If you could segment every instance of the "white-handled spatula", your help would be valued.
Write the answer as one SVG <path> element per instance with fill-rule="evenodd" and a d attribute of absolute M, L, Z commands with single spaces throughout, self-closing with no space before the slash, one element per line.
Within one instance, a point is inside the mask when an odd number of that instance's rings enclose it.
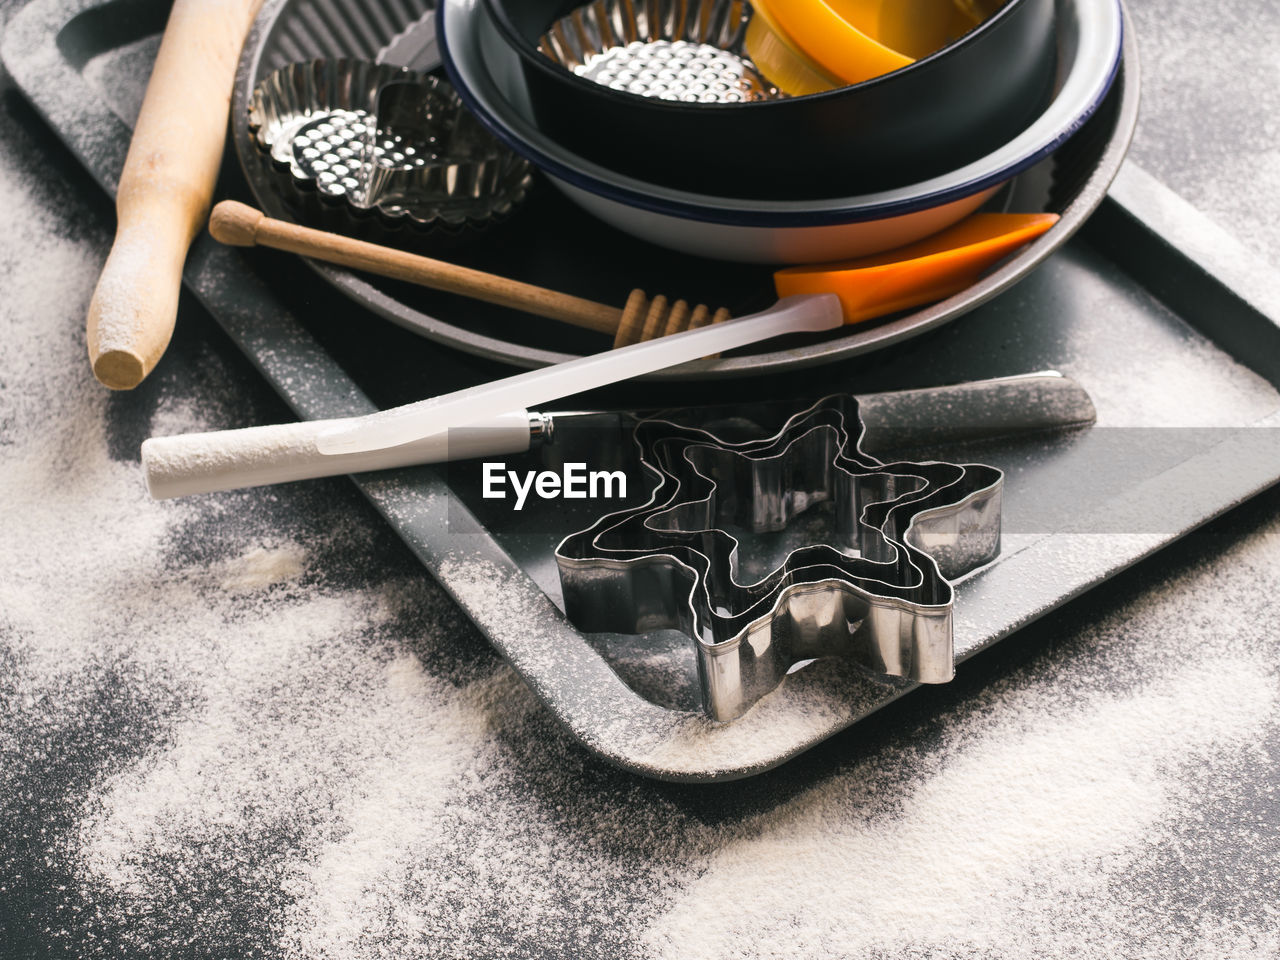
<path fill-rule="evenodd" d="M 479 456 L 518 452 L 529 448 L 529 407 L 789 333 L 816 332 L 841 327 L 843 316 L 839 298 L 831 293 L 787 297 L 760 313 L 584 357 L 362 417 L 253 428 L 245 430 L 149 439 L 142 445 L 142 460 L 149 490 L 157 499 L 238 487 Z M 456 435 L 451 449 L 449 431 L 462 427 L 475 428 Z"/>
<path fill-rule="evenodd" d="M 322 454 L 316 448 L 315 438 L 341 421 L 312 421 L 156 438 L 144 443 L 143 465 L 150 493 L 159 499 L 392 468 L 523 453 L 554 438 L 559 429 L 582 418 L 599 418 L 601 411 L 543 412 L 520 410 L 501 415 L 485 423 L 389 448 L 338 456 Z M 857 394 L 865 429 L 863 448 L 872 453 L 1070 428 L 1093 423 L 1097 415 L 1088 393 L 1081 385 L 1053 370 L 1007 377 L 891 392 Z"/>

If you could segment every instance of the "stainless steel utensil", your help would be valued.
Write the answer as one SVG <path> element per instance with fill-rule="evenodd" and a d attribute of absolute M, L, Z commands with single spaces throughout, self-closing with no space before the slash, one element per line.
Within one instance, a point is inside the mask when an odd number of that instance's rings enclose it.
<path fill-rule="evenodd" d="M 533 181 L 528 163 L 498 143 L 461 104 L 450 83 L 441 76 L 416 73 L 401 67 L 343 58 L 290 64 L 270 74 L 255 88 L 248 116 L 253 138 L 274 172 L 276 185 L 304 220 L 363 236 L 379 225 L 391 231 L 406 223 L 422 232 L 482 227 L 509 214 L 525 197 Z"/>

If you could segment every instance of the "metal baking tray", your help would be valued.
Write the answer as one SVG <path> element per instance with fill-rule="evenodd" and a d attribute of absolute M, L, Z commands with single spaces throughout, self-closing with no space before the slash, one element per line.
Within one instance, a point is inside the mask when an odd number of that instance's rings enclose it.
<path fill-rule="evenodd" d="M 1092 392 L 1100 418 L 1093 430 L 931 452 L 991 463 L 1006 470 L 1006 541 L 1001 559 L 957 584 L 956 660 L 965 660 L 1280 479 L 1280 432 L 1280 298 L 1269 271 L 1234 240 L 1141 170 L 1129 164 L 1084 230 L 1017 286 L 943 328 L 876 353 L 794 374 L 715 382 L 632 384 L 565 402 L 566 408 L 652 406 L 906 388 L 1058 368 Z M 354 478 L 357 484 L 556 716 L 586 748 L 626 769 L 654 778 L 705 782 L 745 777 L 775 766 L 912 690 L 912 684 L 873 679 L 838 661 L 818 661 L 799 671 L 741 720 L 715 725 L 682 702 L 679 670 L 653 681 L 653 648 L 581 635 L 561 615 L 551 546 L 588 517 L 560 510 L 515 514 L 469 498 L 475 471 L 457 464 L 451 471 L 422 468 Z M 264 251 L 240 252 L 203 239 L 194 246 L 185 274 L 188 286 L 301 418 L 358 414 L 498 375 L 507 368 L 441 347 L 317 290 L 316 276 L 292 258 Z M 106 191 L 113 192 L 166 10 L 160 0 L 36 0 L 9 22 L 2 55 L 14 79 Z M 234 164 L 227 164 L 222 194 L 246 195 Z M 1123 84 L 1137 84 L 1130 59 Z"/>

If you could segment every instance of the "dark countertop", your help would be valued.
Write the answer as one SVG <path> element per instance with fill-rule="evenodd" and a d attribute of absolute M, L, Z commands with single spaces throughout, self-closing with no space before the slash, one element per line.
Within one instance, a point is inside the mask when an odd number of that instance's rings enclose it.
<path fill-rule="evenodd" d="M 0 362 L 0 856 L 0 955 L 9 956 L 1021 957 L 1274 956 L 1280 951 L 1279 705 L 1280 490 L 1273 489 L 964 666 L 953 684 L 919 691 L 775 772 L 743 783 L 696 789 L 638 780 L 591 759 L 546 715 L 349 482 L 339 479 L 162 504 L 147 501 L 137 474 L 138 443 L 151 433 L 285 421 L 290 415 L 208 316 L 188 301 L 163 366 L 137 392 L 109 395 L 93 382 L 84 359 L 82 316 L 114 224 L 111 205 L 7 81 L 0 118 L 0 181 L 8 221 L 0 246 L 0 320 L 9 343 Z M 1280 11 L 1251 2 L 1220 8 L 1137 0 L 1131 6 L 1144 60 L 1144 112 L 1133 157 L 1268 259 L 1280 262 Z M 0 0 L 0 18 L 23 5 Z"/>

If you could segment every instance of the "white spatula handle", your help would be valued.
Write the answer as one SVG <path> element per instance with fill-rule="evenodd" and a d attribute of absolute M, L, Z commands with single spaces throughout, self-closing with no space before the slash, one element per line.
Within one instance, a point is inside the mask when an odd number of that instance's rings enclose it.
<path fill-rule="evenodd" d="M 161 499 L 381 469 L 524 452 L 530 447 L 532 433 L 530 415 L 524 409 L 493 417 L 486 423 L 391 448 L 335 456 L 322 454 L 316 447 L 316 436 L 344 421 L 322 420 L 147 439 L 142 446 L 142 465 L 148 489 L 154 499 Z"/>

